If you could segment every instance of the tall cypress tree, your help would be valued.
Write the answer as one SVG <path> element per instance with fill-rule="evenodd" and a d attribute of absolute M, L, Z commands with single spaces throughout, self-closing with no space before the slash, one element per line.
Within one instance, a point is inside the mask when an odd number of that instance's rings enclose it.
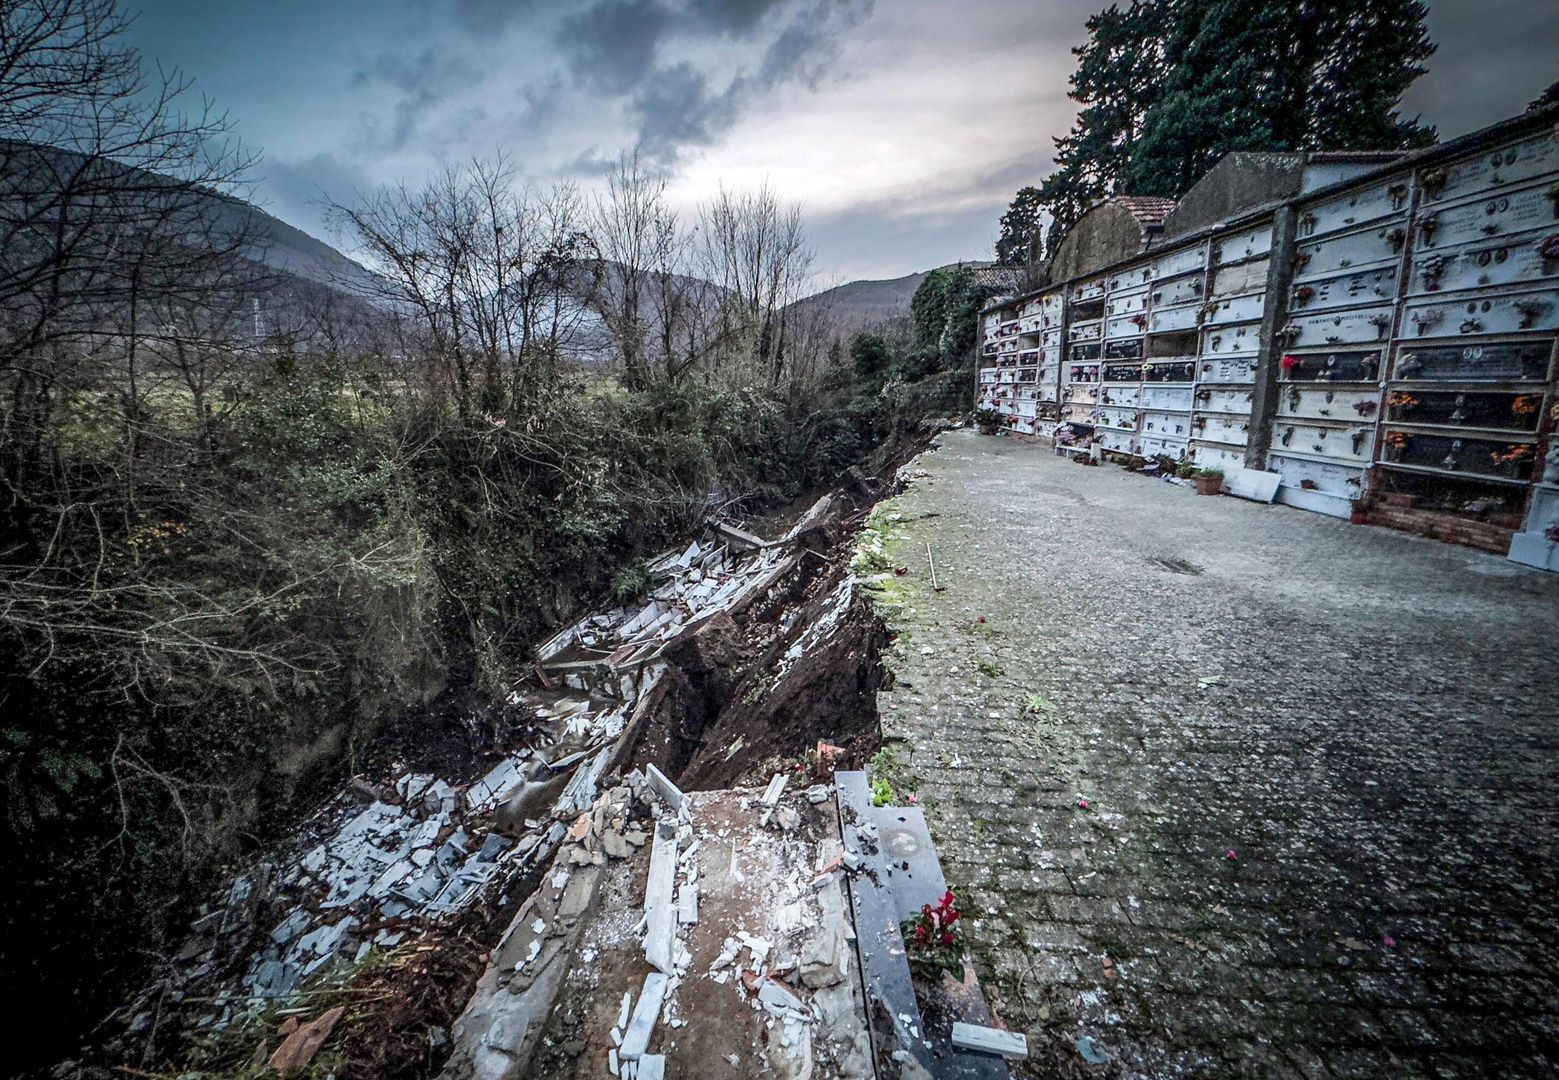
<path fill-rule="evenodd" d="M 1127 161 L 1117 174 L 1118 189 L 1127 194 L 1178 197 L 1226 153 L 1236 150 L 1273 150 L 1282 148 L 1284 81 L 1273 74 L 1285 68 L 1275 62 L 1284 41 L 1286 3 L 1269 0 L 1173 0 L 1164 45 L 1166 77 L 1143 121 L 1141 137 L 1131 145 Z"/>
<path fill-rule="evenodd" d="M 1093 203 L 1110 194 L 1179 196 L 1225 154 L 1235 150 L 1396 149 L 1432 143 L 1434 130 L 1402 117 L 1397 103 L 1434 51 L 1425 28 L 1426 7 L 1422 0 L 1135 0 L 1128 8 L 1111 7 L 1088 20 L 1089 43 L 1074 51 L 1079 61 L 1069 95 L 1081 105 L 1073 131 L 1057 141 L 1056 169 L 1040 187 L 1040 202 L 1053 217 L 1050 244 Z"/>
<path fill-rule="evenodd" d="M 1041 226 L 1043 206 L 1039 190 L 1030 186 L 1020 189 L 1001 220 L 999 236 L 995 244 L 996 261 L 1002 265 L 1021 265 L 1028 261 L 1034 240 Z"/>
<path fill-rule="evenodd" d="M 1178 197 L 1224 154 L 1236 150 L 1400 149 L 1433 142 L 1434 130 L 1402 117 L 1397 107 L 1404 90 L 1424 72 L 1423 62 L 1435 51 L 1424 24 L 1427 10 L 1422 0 L 1167 0 L 1174 13 L 1164 47 L 1167 75 L 1160 99 L 1151 106 L 1120 180 L 1129 193 Z"/>
<path fill-rule="evenodd" d="M 1162 74 L 1163 45 L 1170 5 L 1162 0 L 1135 0 L 1124 9 L 1114 5 L 1086 20 L 1089 42 L 1072 52 L 1079 58 L 1076 72 L 1071 76 L 1069 96 L 1082 105 L 1070 134 L 1056 139 L 1056 168 L 1039 188 L 1039 203 L 1051 215 L 1047 250 L 1092 204 L 1112 190 L 1113 182 L 1127 163 L 1149 108 L 1157 99 Z"/>

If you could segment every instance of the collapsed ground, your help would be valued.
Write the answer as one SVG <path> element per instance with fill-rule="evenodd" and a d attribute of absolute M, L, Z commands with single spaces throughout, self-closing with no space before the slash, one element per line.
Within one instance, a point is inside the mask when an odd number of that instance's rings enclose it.
<path fill-rule="evenodd" d="M 348 1076 L 425 1076 L 437 1073 L 449 1051 L 453 1024 L 518 903 L 533 892 L 558 838 L 536 833 L 536 819 L 588 771 L 583 765 L 534 785 L 533 797 L 491 806 L 471 794 L 502 775 L 513 749 L 548 742 L 559 770 L 573 761 L 579 721 L 625 734 L 587 760 L 602 781 L 653 761 L 690 790 L 727 787 L 814 766 L 820 741 L 838 766 L 861 765 L 878 745 L 875 706 L 882 625 L 851 588 L 848 559 L 854 535 L 882 485 L 857 471 L 843 490 L 821 501 L 788 541 L 754 555 L 712 533 L 671 564 L 684 581 L 741 583 L 726 572 L 741 565 L 756 588 L 698 623 L 698 632 L 668 638 L 655 680 L 630 664 L 601 682 L 539 669 L 503 703 L 477 709 L 420 733 L 406 723 L 389 730 L 376 755 L 385 765 L 360 777 L 305 825 L 294 848 L 237 879 L 232 890 L 204 908 L 191 937 L 160 978 L 115 1021 L 130 1028 L 116 1037 L 101 1060 L 145 1071 L 195 1069 L 206 1075 L 245 1075 L 258 1071 L 289 1033 L 343 1005 L 309 1070 Z M 478 890 L 495 879 L 503 884 L 432 919 L 421 919 L 424 907 L 401 903 L 399 890 L 417 888 L 417 869 L 394 860 L 408 856 Z M 613 713 L 608 692 L 619 677 L 649 688 Z M 389 851 L 366 875 L 351 876 L 350 864 L 366 846 Z M 362 908 L 362 889 L 385 898 L 383 883 L 403 864 L 407 870 L 390 889 L 393 905 Z M 305 886 L 323 866 L 340 880 L 312 901 Z M 311 979 L 299 984 L 291 964 L 302 948 Z M 333 972 L 325 956 L 334 949 L 351 958 L 356 960 Z M 447 890 L 419 901 L 431 912 L 453 895 Z M 254 1021 L 244 1014 L 249 1000 L 267 1001 Z M 346 858 L 347 876 L 328 869 Z"/>

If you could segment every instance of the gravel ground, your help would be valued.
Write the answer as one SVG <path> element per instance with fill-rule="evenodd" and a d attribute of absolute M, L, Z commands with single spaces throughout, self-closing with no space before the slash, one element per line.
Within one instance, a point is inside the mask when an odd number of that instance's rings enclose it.
<path fill-rule="evenodd" d="M 1559 579 L 1488 555 L 1281 507 L 1210 497 L 1109 466 L 1084 468 L 1035 445 L 958 431 L 913 464 L 927 473 L 873 516 L 889 561 L 908 570 L 881 583 L 876 598 L 899 636 L 887 658 L 898 683 L 881 697 L 886 734 L 904 738 L 947 873 L 972 918 L 982 977 L 1007 1023 L 1031 1037 L 1030 1076 L 1551 1076 L 1559 1062 L 1559 893 L 1556 689 Z M 942 592 L 933 592 L 925 558 L 930 543 Z"/>

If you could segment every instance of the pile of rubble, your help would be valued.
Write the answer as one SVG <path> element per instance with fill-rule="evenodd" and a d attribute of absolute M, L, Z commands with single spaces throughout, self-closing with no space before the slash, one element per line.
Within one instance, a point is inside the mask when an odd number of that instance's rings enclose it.
<path fill-rule="evenodd" d="M 663 705 L 667 650 L 723 613 L 736 614 L 792 572 L 829 517 L 826 498 L 776 545 L 726 526 L 651 563 L 653 589 L 643 605 L 590 614 L 540 646 L 535 686 L 513 692 L 507 705 L 532 721 L 483 776 L 467 783 L 399 767 L 378 786 L 359 780 L 318 814 L 290 853 L 245 875 L 203 913 L 173 969 L 139 1001 L 132 1030 L 146 1029 L 166 1005 L 196 998 L 204 1022 L 230 1026 L 379 948 L 416 946 L 420 936 L 523 881 L 528 889 L 453 1027 L 438 1030 L 448 1080 L 599 1076 L 643 1080 L 678 1074 L 862 1080 L 885 1067 L 896 1076 L 1000 1077 L 1003 1032 L 984 1026 L 983 998 L 954 1010 L 975 1043 L 925 1031 L 910 984 L 899 927 L 905 908 L 942 882 L 918 810 L 869 806 L 862 774 L 832 773 L 840 748 L 820 742 L 812 762 L 817 783 L 789 785 L 781 772 L 762 790 L 682 791 L 653 765 L 627 771 L 627 753 Z M 835 647 L 857 591 L 849 573 L 780 614 L 763 666 L 765 692 L 788 702 L 814 690 L 803 660 Z M 290 1060 L 311 1056 L 341 1013 L 337 1010 L 295 1029 Z M 728 760 L 745 746 L 740 735 L 709 749 Z"/>
<path fill-rule="evenodd" d="M 658 1080 L 672 1055 L 683 1075 L 711 1075 L 711 1069 L 742 1075 L 869 1077 L 873 1072 L 848 907 L 841 881 L 844 860 L 831 788 L 820 784 L 785 800 L 782 776 L 760 795 L 723 791 L 685 795 L 652 766 L 634 771 L 574 822 L 552 869 L 515 918 L 453 1032 L 454 1049 L 443 1076 L 489 1080 L 530 1075 L 577 1076 L 606 1074 L 626 1080 Z M 553 1008 L 566 995 L 567 1010 Z"/>
<path fill-rule="evenodd" d="M 625 737 L 665 671 L 660 658 L 670 644 L 721 612 L 729 612 L 763 592 L 795 565 L 800 553 L 790 550 L 792 536 L 771 544 L 726 526 L 650 562 L 653 589 L 645 605 L 588 615 L 539 648 L 539 688 L 514 691 L 506 704 L 529 713 L 532 721 L 523 740 L 478 780 L 461 786 L 434 775 L 400 770 L 383 789 L 358 781 L 319 812 L 305 829 L 309 838 L 278 861 L 263 863 L 237 879 L 223 897 L 205 906 L 173 963 L 126 1011 L 130 1035 L 150 1030 L 162 1009 L 193 997 L 212 1003 L 206 1022 L 222 1026 L 286 997 L 339 962 L 361 962 L 374 947 L 391 948 L 440 920 L 452 918 L 547 861 L 564 841 L 568 822 L 596 804 L 599 779 L 629 740 Z M 827 509 L 825 497 L 803 523 Z"/>
<path fill-rule="evenodd" d="M 693 542 L 684 551 L 666 553 L 647 565 L 656 584 L 644 605 L 589 615 L 556 634 L 537 649 L 542 672 L 577 690 L 598 689 L 617 681 L 626 697 L 626 684 L 638 672 L 660 660 L 669 645 L 715 614 L 732 609 L 751 589 L 755 580 L 766 583 L 790 566 L 787 550 L 791 537 L 772 545 L 726 526 L 710 540 Z M 743 540 L 721 543 L 719 533 L 737 533 Z"/>

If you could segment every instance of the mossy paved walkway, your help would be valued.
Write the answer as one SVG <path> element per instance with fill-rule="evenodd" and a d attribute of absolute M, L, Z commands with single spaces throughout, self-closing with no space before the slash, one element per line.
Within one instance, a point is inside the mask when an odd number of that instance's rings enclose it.
<path fill-rule="evenodd" d="M 888 659 L 898 684 L 881 698 L 886 733 L 908 740 L 907 768 L 973 927 L 982 973 L 1005 1020 L 1031 1037 L 1030 1076 L 1553 1076 L 1559 1024 L 1559 580 L 1491 556 L 1285 508 L 1209 497 L 1110 467 L 1077 466 L 1038 446 L 958 431 L 912 465 L 926 474 L 875 512 L 857 569 L 908 568 L 876 580 L 876 597 L 899 636 Z M 932 591 L 925 544 L 932 544 L 941 592 Z"/>

